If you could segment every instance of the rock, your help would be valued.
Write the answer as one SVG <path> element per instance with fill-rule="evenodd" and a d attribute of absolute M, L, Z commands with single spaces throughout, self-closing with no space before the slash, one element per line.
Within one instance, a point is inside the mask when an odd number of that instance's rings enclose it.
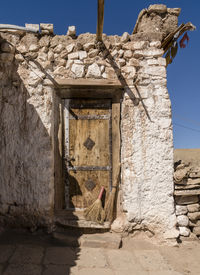
<path fill-rule="evenodd" d="M 68 54 L 67 50 L 65 50 L 61 52 L 60 57 L 64 59 L 67 59 Z"/>
<path fill-rule="evenodd" d="M 179 226 L 180 235 L 183 236 L 188 237 L 189 236 L 191 232 L 189 228 L 182 226 L 180 228 Z"/>
<path fill-rule="evenodd" d="M 194 222 L 190 221 L 189 222 L 189 227 L 195 227 L 200 226 L 200 220 L 198 220 Z"/>
<path fill-rule="evenodd" d="M 0 55 L 0 59 L 1 61 L 6 63 L 7 62 L 12 62 L 14 58 L 14 54 L 12 53 L 1 53 Z"/>
<path fill-rule="evenodd" d="M 104 72 L 102 75 L 103 78 L 106 79 L 108 78 L 107 74 Z"/>
<path fill-rule="evenodd" d="M 41 60 L 39 61 L 45 62 L 48 58 L 46 53 L 42 52 L 40 52 L 38 56 L 38 60 Z"/>
<path fill-rule="evenodd" d="M 88 71 L 86 77 L 89 78 L 100 78 L 101 76 L 101 72 L 99 66 L 95 63 L 93 64 L 88 67 Z"/>
<path fill-rule="evenodd" d="M 129 58 L 128 65 L 130 66 L 139 67 L 140 65 L 139 61 L 137 59 L 133 58 L 131 58 L 130 60 Z"/>
<path fill-rule="evenodd" d="M 93 49 L 95 50 L 91 50 L 88 54 L 89 58 L 92 58 L 98 55 L 99 51 L 98 49 Z"/>
<path fill-rule="evenodd" d="M 75 46 L 76 50 L 77 51 L 79 51 L 83 50 L 83 45 L 81 44 L 83 43 L 77 42 Z"/>
<path fill-rule="evenodd" d="M 113 58 L 117 57 L 118 53 L 119 52 L 115 49 L 116 50 L 112 51 L 111 55 L 112 55 Z"/>
<path fill-rule="evenodd" d="M 103 65 L 101 65 L 100 68 L 101 73 L 104 73 L 105 69 L 105 66 Z"/>
<path fill-rule="evenodd" d="M 124 53 L 124 50 L 120 49 L 118 52 L 119 59 L 120 58 L 122 58 Z"/>
<path fill-rule="evenodd" d="M 122 68 L 122 72 L 126 73 L 127 74 L 128 74 L 127 78 L 129 79 L 132 78 L 133 79 L 136 73 L 136 69 L 134 67 L 130 66 L 126 66 Z"/>
<path fill-rule="evenodd" d="M 177 205 L 176 206 L 176 214 L 177 216 L 187 214 L 188 213 L 188 209 L 187 206 Z"/>
<path fill-rule="evenodd" d="M 127 220 L 126 215 L 121 215 L 115 219 L 111 226 L 111 230 L 117 233 L 122 233 L 124 230 L 126 226 L 127 222 Z"/>
<path fill-rule="evenodd" d="M 40 48 L 41 47 L 49 47 L 50 43 L 50 37 L 46 35 L 47 36 L 43 36 L 39 41 Z"/>
<path fill-rule="evenodd" d="M 20 54 L 16 54 L 15 57 L 16 60 L 19 61 L 24 61 L 24 57 Z"/>
<path fill-rule="evenodd" d="M 71 67 L 74 62 L 73 60 L 67 60 L 66 68 L 68 69 L 71 68 Z"/>
<path fill-rule="evenodd" d="M 17 50 L 18 52 L 23 54 L 28 52 L 28 51 L 25 45 L 23 44 L 19 44 L 21 45 L 17 46 Z"/>
<path fill-rule="evenodd" d="M 31 24 L 27 23 L 26 22 L 25 27 L 28 28 L 35 30 L 37 32 L 39 32 L 39 24 Z"/>
<path fill-rule="evenodd" d="M 152 4 L 154 5 L 150 5 L 148 8 L 148 13 L 154 12 L 157 13 L 166 13 L 167 11 L 167 6 L 163 4 Z"/>
<path fill-rule="evenodd" d="M 200 178 L 200 171 L 192 171 L 189 173 L 189 177 L 192 178 Z"/>
<path fill-rule="evenodd" d="M 75 26 L 69 26 L 68 28 L 67 35 L 68 35 L 74 38 L 76 37 L 76 30 Z"/>
<path fill-rule="evenodd" d="M 179 230 L 178 230 L 174 228 L 175 229 L 168 230 L 168 231 L 164 233 L 164 238 L 167 239 L 177 239 L 178 238 L 180 234 Z"/>
<path fill-rule="evenodd" d="M 83 49 L 88 52 L 89 52 L 89 50 L 94 48 L 94 43 L 85 43 L 87 44 L 83 45 Z"/>
<path fill-rule="evenodd" d="M 114 46 L 114 47 L 118 52 L 122 47 L 121 43 L 116 43 Z"/>
<path fill-rule="evenodd" d="M 163 67 L 159 66 L 144 66 L 146 67 L 142 67 L 139 72 L 145 74 L 147 74 L 155 76 L 166 77 L 166 68 L 162 66 Z"/>
<path fill-rule="evenodd" d="M 129 36 L 128 32 L 124 32 L 121 38 L 121 42 L 124 43 L 128 42 L 130 38 L 130 34 Z"/>
<path fill-rule="evenodd" d="M 83 59 L 87 58 L 87 52 L 85 51 L 79 51 L 78 53 L 80 61 L 81 60 L 85 60 Z"/>
<path fill-rule="evenodd" d="M 124 53 L 124 58 L 126 59 L 130 59 L 132 56 L 132 51 L 130 50 L 126 50 Z"/>
<path fill-rule="evenodd" d="M 151 42 L 150 43 L 150 47 L 159 48 L 161 47 L 161 42 L 159 41 L 153 41 Z"/>
<path fill-rule="evenodd" d="M 190 185 L 195 184 L 196 184 L 200 185 L 200 178 L 188 178 L 187 184 L 192 184 Z"/>
<path fill-rule="evenodd" d="M 3 52 L 10 53 L 14 53 L 15 52 L 15 48 L 9 43 L 5 42 L 1 44 L 1 51 Z"/>
<path fill-rule="evenodd" d="M 195 212 L 193 213 L 188 213 L 188 217 L 191 221 L 195 221 L 200 219 L 200 212 Z"/>
<path fill-rule="evenodd" d="M 73 64 L 71 70 L 75 75 L 76 78 L 80 78 L 84 76 L 85 74 L 84 69 L 84 65 Z"/>
<path fill-rule="evenodd" d="M 198 236 L 200 236 L 200 226 L 196 227 L 193 228 L 193 233 Z"/>
<path fill-rule="evenodd" d="M 133 46 L 133 43 L 135 42 L 128 42 L 122 45 L 123 50 L 132 50 Z"/>
<path fill-rule="evenodd" d="M 164 58 L 159 57 L 159 58 L 148 59 L 147 62 L 148 65 L 151 66 L 166 66 L 166 59 Z"/>
<path fill-rule="evenodd" d="M 62 44 L 58 44 L 54 49 L 53 51 L 56 53 L 62 53 L 60 52 L 64 49 L 64 45 Z"/>
<path fill-rule="evenodd" d="M 68 53 L 68 54 L 72 52 L 75 46 L 75 44 L 69 44 L 66 48 L 66 49 Z"/>
<path fill-rule="evenodd" d="M 43 34 L 53 34 L 53 24 L 47 23 L 40 23 L 40 27 L 42 35 Z"/>
<path fill-rule="evenodd" d="M 52 50 L 50 50 L 47 55 L 48 56 L 48 60 L 52 62 L 53 60 L 54 62 L 54 54 Z"/>
<path fill-rule="evenodd" d="M 29 77 L 28 80 L 28 85 L 33 86 L 31 87 L 36 87 L 42 80 L 40 76 L 36 73 L 39 73 L 37 72 L 30 71 Z"/>
<path fill-rule="evenodd" d="M 29 48 L 29 51 L 33 52 L 37 52 L 39 49 L 40 48 L 38 44 L 31 44 Z"/>
<path fill-rule="evenodd" d="M 177 204 L 181 205 L 185 205 L 197 203 L 199 200 L 199 199 L 198 195 L 194 195 L 190 196 L 175 196 L 175 200 Z"/>
<path fill-rule="evenodd" d="M 178 16 L 179 16 L 180 12 L 181 12 L 181 8 L 167 8 L 167 12 L 170 14 L 172 14 Z"/>
<path fill-rule="evenodd" d="M 118 61 L 119 66 L 121 67 L 125 65 L 126 65 L 126 63 L 125 59 L 120 58 Z"/>
<path fill-rule="evenodd" d="M 191 213 L 200 211 L 200 205 L 198 204 L 190 204 L 192 205 L 188 205 L 187 208 L 190 213 L 191 211 Z"/>
<path fill-rule="evenodd" d="M 162 57 L 163 53 L 163 50 L 161 49 L 156 49 L 152 48 L 151 50 L 137 50 L 134 52 L 134 56 L 135 58 L 144 57 Z"/>
<path fill-rule="evenodd" d="M 185 215 L 181 215 L 177 217 L 177 222 L 179 226 L 186 227 L 189 225 L 189 220 L 187 216 Z"/>
<path fill-rule="evenodd" d="M 134 41 L 133 40 L 131 49 L 134 50 L 140 50 L 146 48 L 148 46 L 148 42 L 146 41 Z"/>
<path fill-rule="evenodd" d="M 75 52 L 68 55 L 68 57 L 69 61 L 70 59 L 73 60 L 80 58 L 79 57 L 79 53 L 77 52 Z"/>
<path fill-rule="evenodd" d="M 66 60 L 64 59 L 60 59 L 58 62 L 58 66 L 66 66 Z M 56 65 L 57 65 L 57 64 L 56 63 Z"/>

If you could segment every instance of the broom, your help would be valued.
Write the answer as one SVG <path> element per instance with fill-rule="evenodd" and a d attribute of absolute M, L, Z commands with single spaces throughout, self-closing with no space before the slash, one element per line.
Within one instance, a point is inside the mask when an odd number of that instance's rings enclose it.
<path fill-rule="evenodd" d="M 117 168 L 118 170 L 116 174 L 117 175 L 115 179 L 113 184 L 111 194 L 110 192 L 109 197 L 106 204 L 105 209 L 105 220 L 111 222 L 112 222 L 114 218 L 114 215 L 115 201 L 118 188 L 119 179 L 120 173 L 120 166 L 121 166 L 120 164 Z"/>
<path fill-rule="evenodd" d="M 101 187 L 101 189 L 97 200 L 90 206 L 84 210 L 84 218 L 85 216 L 86 220 L 96 222 L 102 224 L 104 222 L 105 218 L 105 212 L 102 206 L 102 204 L 101 199 L 104 191 L 104 187 Z"/>

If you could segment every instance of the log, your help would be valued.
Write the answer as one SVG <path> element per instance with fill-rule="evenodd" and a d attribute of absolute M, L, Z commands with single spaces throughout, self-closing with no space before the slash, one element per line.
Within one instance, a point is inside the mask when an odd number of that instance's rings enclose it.
<path fill-rule="evenodd" d="M 97 41 L 102 41 L 103 26 L 104 22 L 104 0 L 98 0 L 98 11 L 97 26 L 97 30 L 96 37 Z"/>
<path fill-rule="evenodd" d="M 37 33 L 38 31 L 33 28 L 27 27 L 23 27 L 15 25 L 4 24 L 0 24 L 0 30 L 16 30 L 30 32 Z"/>

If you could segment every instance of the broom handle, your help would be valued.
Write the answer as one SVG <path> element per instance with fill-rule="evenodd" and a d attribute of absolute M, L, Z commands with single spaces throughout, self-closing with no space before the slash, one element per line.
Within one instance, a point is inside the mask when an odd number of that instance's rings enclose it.
<path fill-rule="evenodd" d="M 103 187 L 102 186 L 99 194 L 98 199 L 101 199 L 105 188 Z"/>

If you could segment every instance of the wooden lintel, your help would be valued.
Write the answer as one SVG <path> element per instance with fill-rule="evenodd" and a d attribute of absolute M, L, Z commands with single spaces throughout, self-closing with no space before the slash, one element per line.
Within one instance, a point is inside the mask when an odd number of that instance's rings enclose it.
<path fill-rule="evenodd" d="M 98 11 L 97 26 L 97 30 L 96 37 L 97 41 L 102 41 L 103 26 L 104 22 L 104 0 L 98 0 Z"/>
<path fill-rule="evenodd" d="M 60 88 L 69 88 L 73 86 L 74 87 L 78 87 L 76 88 L 83 87 L 81 88 L 88 87 L 107 87 L 122 88 L 122 86 L 119 80 L 113 80 L 99 79 L 93 80 L 95 79 L 55 79 L 56 82 Z"/>

